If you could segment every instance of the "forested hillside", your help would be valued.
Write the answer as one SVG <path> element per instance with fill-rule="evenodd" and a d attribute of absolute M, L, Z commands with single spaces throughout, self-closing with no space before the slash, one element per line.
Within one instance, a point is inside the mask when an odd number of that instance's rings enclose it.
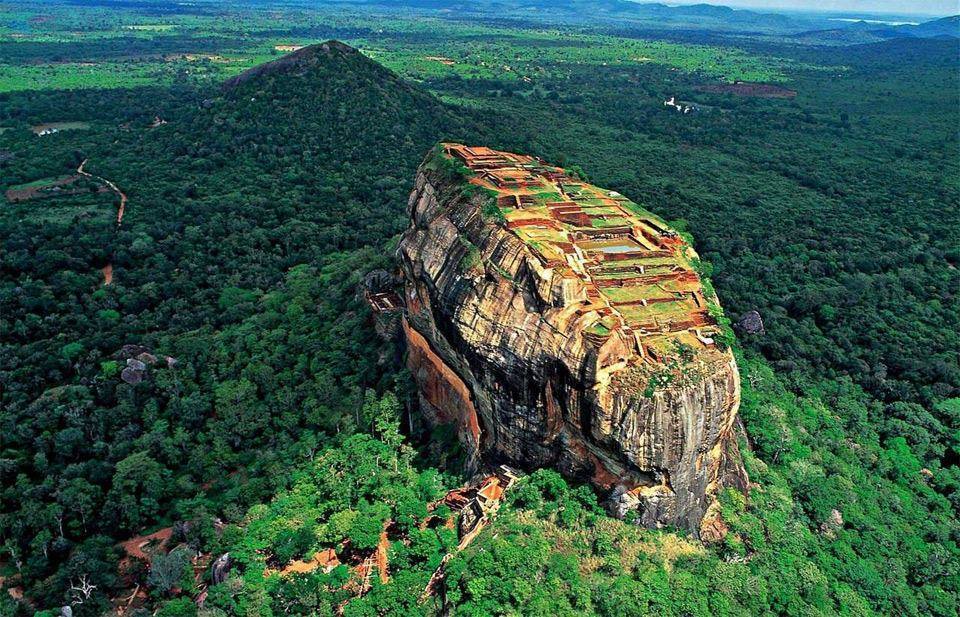
<path fill-rule="evenodd" d="M 129 198 L 120 228 L 115 227 L 117 195 L 89 177 L 78 194 L 3 204 L 0 217 L 0 575 L 23 591 L 25 602 L 0 596 L 0 614 L 28 615 L 75 601 L 83 582 L 97 587 L 73 606 L 74 615 L 96 615 L 131 598 L 144 614 L 195 615 L 202 596 L 205 614 L 437 614 L 752 615 L 956 615 L 960 583 L 960 453 L 958 260 L 960 243 L 955 46 L 939 41 L 896 41 L 847 50 L 842 80 L 825 51 L 776 47 L 800 67 L 789 84 L 795 99 L 752 98 L 703 90 L 713 77 L 653 64 L 630 67 L 552 62 L 534 79 L 416 75 L 417 85 L 343 45 L 312 46 L 224 85 L 177 80 L 172 87 L 6 94 L 0 100 L 0 171 L 4 190 L 85 170 L 118 186 Z M 420 593 L 455 540 L 426 510 L 444 491 L 461 483 L 452 444 L 423 434 L 395 350 L 377 335 L 358 287 L 367 271 L 394 268 L 392 239 L 406 224 L 405 206 L 416 165 L 441 138 L 528 152 L 577 169 L 692 232 L 730 316 L 760 310 L 766 333 L 740 335 L 746 462 L 754 485 L 747 500 L 724 496 L 727 540 L 707 547 L 673 530 L 649 531 L 606 517 L 592 492 L 545 471 L 522 480 L 493 525 L 466 550 L 450 556 L 444 589 L 421 602 Z M 387 520 L 398 521 L 389 549 L 391 580 L 355 598 L 346 567 L 282 577 L 277 571 L 346 539 L 370 549 Z M 130 559 L 122 541 L 171 526 L 171 539 L 153 561 Z M 92 126 L 38 137 L 29 130 L 66 109 Z M 215 585 L 209 562 L 227 552 L 234 558 L 226 578 Z M 670 95 L 694 103 L 699 111 L 683 115 L 662 104 Z"/>
<path fill-rule="evenodd" d="M 121 229 L 115 235 L 109 219 L 68 218 L 60 228 L 5 219 L 3 271 L 3 526 L 7 557 L 18 562 L 30 596 L 43 607 L 61 604 L 70 581 L 86 573 L 101 590 L 118 586 L 116 541 L 157 523 L 243 514 L 246 507 L 266 498 L 289 480 L 284 470 L 306 459 L 329 438 L 369 427 L 357 414 L 365 390 L 391 388 L 396 366 L 378 364 L 380 342 L 367 324 L 368 310 L 356 294 L 362 275 L 376 267 L 392 267 L 383 243 L 404 226 L 403 208 L 418 159 L 442 136 L 471 134 L 464 122 L 435 100 L 353 51 L 315 48 L 301 55 L 296 66 L 276 68 L 201 98 L 185 97 L 169 113 L 177 122 L 151 131 L 117 132 L 107 147 L 43 149 L 52 173 L 64 173 L 89 156 L 89 169 L 123 187 L 130 199 Z M 127 361 L 145 351 L 159 358 L 141 383 L 127 383 L 119 376 Z M 114 283 L 105 287 L 98 268 L 110 261 Z M 17 166 L 29 160 L 29 150 L 18 150 Z"/>

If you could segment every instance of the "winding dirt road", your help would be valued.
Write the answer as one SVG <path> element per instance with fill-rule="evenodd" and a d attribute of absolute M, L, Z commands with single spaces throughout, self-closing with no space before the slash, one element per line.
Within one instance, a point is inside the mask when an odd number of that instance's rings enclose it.
<path fill-rule="evenodd" d="M 77 169 L 77 173 L 83 176 L 97 180 L 105 184 L 112 191 L 120 197 L 120 203 L 117 215 L 116 226 L 118 230 L 121 226 L 128 198 L 126 194 L 118 188 L 115 183 L 100 176 L 95 175 L 85 171 L 84 168 L 89 159 L 84 159 Z M 101 270 L 104 277 L 104 286 L 108 286 L 112 284 L 113 280 L 113 269 L 112 262 L 105 265 Z"/>
<path fill-rule="evenodd" d="M 109 187 L 113 192 L 119 196 L 121 200 L 117 216 L 117 226 L 119 227 L 122 223 L 126 204 L 128 199 L 126 194 L 119 189 L 115 183 L 102 177 L 87 172 L 83 169 L 89 159 L 84 159 L 77 169 L 77 173 L 81 175 L 101 181 Z"/>

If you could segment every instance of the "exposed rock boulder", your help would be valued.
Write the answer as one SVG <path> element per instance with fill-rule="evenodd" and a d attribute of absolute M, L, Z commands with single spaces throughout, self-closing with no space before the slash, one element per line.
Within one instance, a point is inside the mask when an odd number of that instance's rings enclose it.
<path fill-rule="evenodd" d="M 719 512 L 714 510 L 719 510 L 719 508 L 709 509 L 701 525 L 700 538 L 706 543 L 713 543 L 718 542 L 724 539 L 729 531 L 729 527 L 723 519 Z"/>
<path fill-rule="evenodd" d="M 120 375 L 121 379 L 128 384 L 134 385 L 142 382 L 147 377 L 151 367 L 161 367 L 165 364 L 167 368 L 172 368 L 177 364 L 177 360 L 169 356 L 163 356 L 163 364 L 149 347 L 137 344 L 127 344 L 122 347 L 115 357 L 120 360 L 126 360 L 126 365 Z"/>
<path fill-rule="evenodd" d="M 826 521 L 822 522 L 820 526 L 820 532 L 828 538 L 834 538 L 839 530 L 843 528 L 844 520 L 840 511 L 836 509 L 832 509 Z"/>
<path fill-rule="evenodd" d="M 121 371 L 121 379 L 128 384 L 134 385 L 143 381 L 147 373 L 147 365 L 143 362 L 132 358 L 127 360 L 127 366 Z"/>
<path fill-rule="evenodd" d="M 747 334 L 763 334 L 765 333 L 763 321 L 759 312 L 752 310 L 742 315 L 736 323 L 737 330 Z"/>
<path fill-rule="evenodd" d="M 224 553 L 213 562 L 211 566 L 211 580 L 214 585 L 219 584 L 225 581 L 232 566 L 232 559 L 229 553 Z"/>
<path fill-rule="evenodd" d="M 402 279 L 382 269 L 376 269 L 366 274 L 362 281 L 362 286 L 364 291 L 370 293 L 383 293 L 393 291 L 402 284 Z"/>

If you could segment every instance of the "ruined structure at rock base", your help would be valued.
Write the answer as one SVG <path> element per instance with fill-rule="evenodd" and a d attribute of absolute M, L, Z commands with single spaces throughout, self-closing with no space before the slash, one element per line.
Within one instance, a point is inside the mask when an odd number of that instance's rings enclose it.
<path fill-rule="evenodd" d="M 505 465 L 500 465 L 476 484 L 450 490 L 441 501 L 427 506 L 431 512 L 435 511 L 438 505 L 445 505 L 452 513 L 449 522 L 457 530 L 458 544 L 455 550 L 445 555 L 429 580 L 420 597 L 420 604 L 436 593 L 438 585 L 444 580 L 447 563 L 454 554 L 465 549 L 483 530 L 498 512 L 506 492 L 522 477 L 522 473 Z"/>
<path fill-rule="evenodd" d="M 400 322 L 399 315 L 403 307 L 403 300 L 397 295 L 396 290 L 400 283 L 394 275 L 382 270 L 375 270 L 365 275 L 360 288 L 362 295 L 372 312 L 374 328 L 378 335 L 385 340 L 396 340 L 400 332 Z M 380 361 L 385 364 L 390 359 L 386 357 L 381 357 Z"/>
<path fill-rule="evenodd" d="M 421 166 L 409 204 L 411 224 L 397 249 L 405 279 L 403 327 L 408 345 L 408 365 L 419 386 L 421 406 L 430 421 L 453 423 L 477 467 L 480 461 L 509 463 L 521 468 L 554 467 L 569 477 L 589 480 L 607 494 L 610 510 L 623 517 L 633 510 L 647 526 L 675 525 L 697 532 L 722 486 L 747 489 L 734 429 L 740 394 L 738 371 L 716 318 L 720 314 L 714 294 L 705 290 L 696 268 L 699 259 L 686 241 L 663 221 L 616 192 L 603 190 L 533 157 L 456 144 L 441 144 Z M 720 530 L 713 508 L 708 536 Z"/>

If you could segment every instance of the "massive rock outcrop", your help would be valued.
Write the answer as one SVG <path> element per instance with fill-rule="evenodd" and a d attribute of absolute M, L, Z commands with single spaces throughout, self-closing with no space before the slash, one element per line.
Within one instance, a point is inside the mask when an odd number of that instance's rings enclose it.
<path fill-rule="evenodd" d="M 405 278 L 403 326 L 408 345 L 408 364 L 418 384 L 422 409 L 433 422 L 453 422 L 474 463 L 499 461 L 526 468 L 553 467 L 572 477 L 587 479 L 609 495 L 608 506 L 620 516 L 636 510 L 643 525 L 677 525 L 711 538 L 723 532 L 714 502 L 721 486 L 747 487 L 737 447 L 735 429 L 740 392 L 738 373 L 725 330 L 716 324 L 719 311 L 714 294 L 702 286 L 693 249 L 664 222 L 615 192 L 605 191 L 531 157 L 454 144 L 440 144 L 421 165 L 409 203 L 411 224 L 397 249 Z"/>

